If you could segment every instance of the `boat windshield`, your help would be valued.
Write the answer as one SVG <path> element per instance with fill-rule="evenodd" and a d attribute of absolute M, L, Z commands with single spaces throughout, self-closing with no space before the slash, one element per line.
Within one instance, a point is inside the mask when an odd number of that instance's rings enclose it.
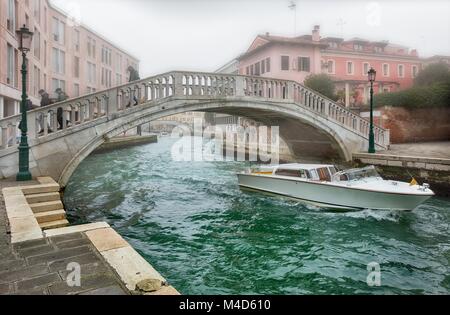
<path fill-rule="evenodd" d="M 336 173 L 333 177 L 333 181 L 345 181 L 360 180 L 366 178 L 376 177 L 380 177 L 374 166 L 370 166 L 368 167 L 357 169 L 351 169 Z"/>

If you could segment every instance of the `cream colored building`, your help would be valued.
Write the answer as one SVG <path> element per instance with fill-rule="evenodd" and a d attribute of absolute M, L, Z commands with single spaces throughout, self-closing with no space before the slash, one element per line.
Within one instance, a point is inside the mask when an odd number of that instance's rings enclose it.
<path fill-rule="evenodd" d="M 75 97 L 122 84 L 128 81 L 127 69 L 130 64 L 138 70 L 139 60 L 94 31 L 84 25 L 80 25 L 68 17 L 68 15 L 53 5 L 47 0 L 0 0 L 0 118 L 11 116 L 20 112 L 21 87 L 21 70 L 22 58 L 21 53 L 18 49 L 16 30 L 25 25 L 34 33 L 31 51 L 27 54 L 28 64 L 28 73 L 27 88 L 29 97 L 35 106 L 40 104 L 39 90 L 44 88 L 53 98 L 56 88 L 61 88 L 71 97 Z"/>

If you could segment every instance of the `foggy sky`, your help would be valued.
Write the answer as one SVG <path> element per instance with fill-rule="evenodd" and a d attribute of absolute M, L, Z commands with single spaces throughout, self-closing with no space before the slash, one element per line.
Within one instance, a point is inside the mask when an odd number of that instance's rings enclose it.
<path fill-rule="evenodd" d="M 443 55 L 450 55 L 450 1 L 444 0 L 421 1 L 417 0 L 387 0 L 375 1 L 355 0 L 351 1 L 321 0 L 297 0 L 297 22 L 294 23 L 295 11 L 288 8 L 291 1 L 286 0 L 82 0 L 50 0 L 58 7 L 79 18 L 83 23 L 140 59 L 141 63 L 140 68 L 142 77 L 173 70 L 185 70 L 214 71 L 247 49 L 257 34 L 268 32 L 274 35 L 284 35 L 288 36 L 310 34 L 314 25 L 321 25 L 321 36 L 335 36 L 347 38 L 360 37 L 372 40 L 384 40 L 418 49 L 420 57 L 427 57 L 438 54 Z"/>

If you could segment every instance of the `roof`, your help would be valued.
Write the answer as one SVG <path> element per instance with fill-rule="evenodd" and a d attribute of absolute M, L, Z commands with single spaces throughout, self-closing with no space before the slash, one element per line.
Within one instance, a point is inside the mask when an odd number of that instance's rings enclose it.
<path fill-rule="evenodd" d="M 261 39 L 266 42 L 253 49 L 249 50 L 245 53 L 239 56 L 236 60 L 240 60 L 254 53 L 270 46 L 274 44 L 279 44 L 302 45 L 306 45 L 317 46 L 325 49 L 328 45 L 320 41 L 313 41 L 312 36 L 308 35 L 301 36 L 297 37 L 287 37 L 268 35 L 258 35 L 254 41 L 254 43 L 257 39 Z"/>
<path fill-rule="evenodd" d="M 325 37 L 327 38 L 322 38 L 321 41 L 328 42 L 328 41 L 339 42 L 343 42 L 344 40 L 343 38 L 335 37 Z"/>
<path fill-rule="evenodd" d="M 370 41 L 366 39 L 355 37 L 353 38 L 352 38 L 348 40 L 344 41 L 347 42 L 354 42 L 365 43 L 369 43 Z"/>
<path fill-rule="evenodd" d="M 286 43 L 295 44 L 303 44 L 321 46 L 327 46 L 319 41 L 314 41 L 312 40 L 312 36 L 308 35 L 301 36 L 292 38 L 291 37 L 287 37 L 268 35 L 259 35 L 257 36 L 261 38 L 268 41 L 269 42 Z"/>

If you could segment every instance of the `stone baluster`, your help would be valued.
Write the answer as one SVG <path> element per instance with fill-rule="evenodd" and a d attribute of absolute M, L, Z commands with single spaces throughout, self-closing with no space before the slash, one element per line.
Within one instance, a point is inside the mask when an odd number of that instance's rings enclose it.
<path fill-rule="evenodd" d="M 28 135 L 30 139 L 36 139 L 37 137 L 37 131 L 36 133 L 37 127 L 37 117 L 38 113 L 36 112 L 29 112 L 27 117 L 28 127 Z"/>
<path fill-rule="evenodd" d="M 234 82 L 235 86 L 234 90 L 235 96 L 241 97 L 245 96 L 246 82 L 247 80 L 248 79 L 242 76 L 237 76 Z"/>
<path fill-rule="evenodd" d="M 5 149 L 8 148 L 8 127 L 3 126 L 1 127 L 2 135 L 2 142 L 1 149 Z"/>

